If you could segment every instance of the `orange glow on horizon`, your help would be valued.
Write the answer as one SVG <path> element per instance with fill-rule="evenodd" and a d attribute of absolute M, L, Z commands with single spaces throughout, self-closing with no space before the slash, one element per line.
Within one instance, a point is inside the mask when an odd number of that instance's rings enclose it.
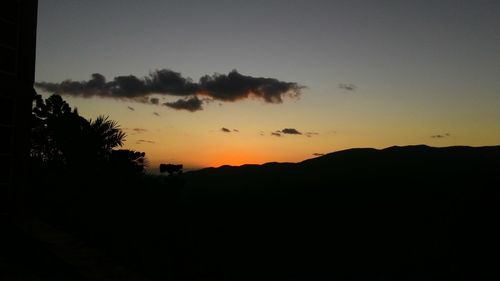
<path fill-rule="evenodd" d="M 224 151 L 212 158 L 208 161 L 207 166 L 218 167 L 224 165 L 228 165 L 237 166 L 247 164 L 261 164 L 267 162 L 262 155 L 258 155 L 257 153 L 244 150 L 234 150 L 230 150 Z"/>

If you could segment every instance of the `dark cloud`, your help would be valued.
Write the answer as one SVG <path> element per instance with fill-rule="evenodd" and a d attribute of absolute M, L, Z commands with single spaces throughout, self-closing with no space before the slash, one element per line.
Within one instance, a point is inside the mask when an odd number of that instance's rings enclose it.
<path fill-rule="evenodd" d="M 235 101 L 251 97 L 251 96 L 260 98 L 269 103 L 281 103 L 284 96 L 296 97 L 300 95 L 301 91 L 304 87 L 294 82 L 285 82 L 272 78 L 255 77 L 243 75 L 234 70 L 226 75 L 224 74 L 215 74 L 211 76 L 206 75 L 200 78 L 199 87 L 200 93 L 217 100 L 226 101 Z"/>
<path fill-rule="evenodd" d="M 301 135 L 302 133 L 297 130 L 293 128 L 286 128 L 280 131 L 280 132 L 284 134 L 294 134 Z"/>
<path fill-rule="evenodd" d="M 173 95 L 178 96 L 187 96 L 195 94 L 199 91 L 199 86 L 197 83 L 193 83 L 191 79 L 182 77 L 181 73 L 166 69 L 157 70 L 149 74 L 149 77 L 144 78 L 145 85 L 150 93 L 157 93 Z"/>
<path fill-rule="evenodd" d="M 451 135 L 448 133 L 444 133 L 446 134 L 440 134 L 429 136 L 432 138 L 438 139 L 443 138 L 449 137 Z"/>
<path fill-rule="evenodd" d="M 222 132 L 229 133 L 232 131 L 224 127 L 222 127 L 221 130 Z"/>
<path fill-rule="evenodd" d="M 164 103 L 164 105 L 173 108 L 177 110 L 186 110 L 192 112 L 196 111 L 201 110 L 203 109 L 202 104 L 202 100 L 198 99 L 197 95 L 192 97 L 187 98 L 183 99 L 180 99 L 174 102 L 170 102 Z"/>
<path fill-rule="evenodd" d="M 159 113 L 155 112 L 153 112 L 154 115 L 159 117 L 161 115 Z"/>
<path fill-rule="evenodd" d="M 235 70 L 225 74 L 206 75 L 200 78 L 198 82 L 194 82 L 189 78 L 185 78 L 180 73 L 165 69 L 154 71 L 144 78 L 139 78 L 133 75 L 115 77 L 112 81 L 107 81 L 103 75 L 96 73 L 92 74 L 89 81 L 76 81 L 66 80 L 60 83 L 39 82 L 35 83 L 36 87 L 51 93 L 57 94 L 88 97 L 96 96 L 121 99 L 128 99 L 140 102 L 155 104 L 159 104 L 159 98 L 148 98 L 152 94 L 159 94 L 185 97 L 189 100 L 180 100 L 170 104 L 172 108 L 192 111 L 201 110 L 201 100 L 193 98 L 200 96 L 204 96 L 212 100 L 232 102 L 252 97 L 260 99 L 268 103 L 281 103 L 284 97 L 298 97 L 304 87 L 298 83 L 281 81 L 274 78 L 255 77 L 242 75 Z M 197 107 L 192 104 L 186 104 L 187 101 L 200 103 Z M 205 98 L 202 102 L 208 102 Z"/>
<path fill-rule="evenodd" d="M 314 153 L 311 155 L 316 156 L 322 156 L 326 154 L 322 153 Z"/>
<path fill-rule="evenodd" d="M 94 96 L 108 96 L 110 92 L 111 82 L 107 82 L 104 76 L 98 73 L 94 73 L 88 81 L 80 81 L 82 82 L 67 80 L 60 82 L 62 83 L 57 83 L 39 82 L 35 83 L 35 86 L 49 92 L 57 94 L 65 94 L 77 96 L 91 97 Z"/>
<path fill-rule="evenodd" d="M 303 133 L 298 130 L 294 128 L 283 128 L 285 129 L 274 131 L 276 132 L 271 132 L 271 135 L 276 136 L 292 135 L 303 135 L 309 137 L 320 134 L 316 132 L 307 132 Z"/>
<path fill-rule="evenodd" d="M 239 132 L 239 130 L 237 129 L 233 129 L 233 132 Z"/>
<path fill-rule="evenodd" d="M 133 107 L 129 106 L 128 105 L 128 109 L 132 111 L 136 111 L 135 110 Z"/>
<path fill-rule="evenodd" d="M 352 91 L 356 90 L 357 86 L 353 84 L 341 83 L 340 85 L 339 83 L 339 88 L 344 90 L 351 91 Z"/>
<path fill-rule="evenodd" d="M 126 98 L 133 98 L 144 97 L 148 92 L 147 86 L 145 85 L 145 81 L 133 75 L 129 75 L 127 76 L 119 76 L 115 77 L 113 81 L 109 83 L 109 88 L 111 96 Z"/>

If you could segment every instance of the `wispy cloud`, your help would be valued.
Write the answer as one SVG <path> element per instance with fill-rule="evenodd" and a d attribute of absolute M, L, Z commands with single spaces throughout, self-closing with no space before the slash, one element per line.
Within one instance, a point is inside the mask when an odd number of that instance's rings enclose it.
<path fill-rule="evenodd" d="M 444 133 L 446 134 L 441 134 L 431 135 L 430 137 L 435 139 L 439 139 L 443 138 L 450 137 L 450 134 L 448 133 Z"/>
<path fill-rule="evenodd" d="M 148 130 L 144 128 L 124 128 L 125 131 L 129 131 L 133 133 L 133 134 L 137 134 L 147 132 Z"/>
<path fill-rule="evenodd" d="M 150 140 L 146 140 L 140 139 L 136 141 L 136 144 L 140 144 L 149 143 L 154 144 L 155 142 Z"/>
<path fill-rule="evenodd" d="M 129 106 L 127 108 L 132 111 L 136 111 L 135 110 L 133 107 Z"/>
<path fill-rule="evenodd" d="M 341 89 L 348 91 L 355 91 L 357 88 L 357 86 L 353 84 L 347 83 L 340 83 L 338 87 Z"/>
<path fill-rule="evenodd" d="M 310 137 L 317 135 L 319 135 L 319 133 L 315 132 L 308 132 L 304 133 L 305 136 Z"/>
<path fill-rule="evenodd" d="M 161 115 L 159 113 L 155 112 L 153 112 L 154 115 L 159 117 Z"/>

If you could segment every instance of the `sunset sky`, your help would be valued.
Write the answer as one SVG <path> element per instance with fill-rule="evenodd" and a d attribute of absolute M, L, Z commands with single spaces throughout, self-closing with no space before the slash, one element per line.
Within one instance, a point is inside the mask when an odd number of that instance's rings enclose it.
<path fill-rule="evenodd" d="M 437 0 L 395 1 L 374 0 L 234 1 L 125 1 L 39 0 L 36 73 L 37 91 L 47 97 L 53 92 L 61 94 L 84 117 L 93 119 L 102 114 L 118 122 L 127 134 L 124 148 L 145 151 L 153 169 L 160 163 L 182 163 L 189 168 L 271 162 L 297 162 L 317 155 L 354 147 L 371 147 L 380 148 L 396 145 L 425 144 L 433 146 L 468 145 L 500 145 L 500 1 L 460 0 L 441 1 Z"/>

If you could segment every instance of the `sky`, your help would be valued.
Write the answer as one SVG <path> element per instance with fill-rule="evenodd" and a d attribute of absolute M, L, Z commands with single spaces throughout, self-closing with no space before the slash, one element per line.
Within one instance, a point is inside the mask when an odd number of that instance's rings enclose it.
<path fill-rule="evenodd" d="M 267 162 L 297 162 L 323 154 L 353 147 L 382 148 L 397 145 L 427 144 L 433 146 L 469 145 L 474 146 L 499 145 L 500 138 L 500 1 L 469 0 L 361 1 L 354 0 L 254 1 L 243 0 L 223 1 L 180 1 L 39 0 L 36 69 L 37 91 L 47 97 L 54 92 L 60 95 L 85 118 L 94 119 L 100 114 L 118 122 L 127 135 L 124 148 L 146 152 L 152 171 L 161 163 L 182 163 L 189 169 L 224 165 L 259 164 Z"/>

